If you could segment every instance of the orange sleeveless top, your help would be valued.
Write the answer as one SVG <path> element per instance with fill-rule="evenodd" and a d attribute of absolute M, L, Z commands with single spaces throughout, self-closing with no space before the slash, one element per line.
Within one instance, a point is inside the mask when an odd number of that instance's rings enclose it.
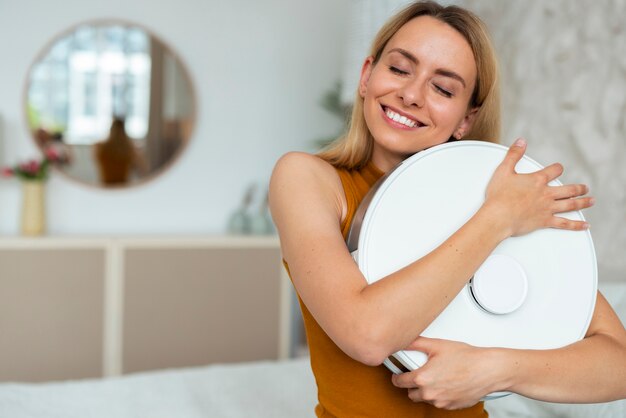
<path fill-rule="evenodd" d="M 311 367 L 318 387 L 318 404 L 315 409 L 316 416 L 322 418 L 405 418 L 484 418 L 488 417 L 482 402 L 468 409 L 452 411 L 438 409 L 428 404 L 414 402 L 410 400 L 406 389 L 395 388 L 391 381 L 391 372 L 384 366 L 371 367 L 358 362 L 347 355 L 332 341 L 315 320 L 303 302 L 299 299 L 303 317 L 310 354 Z M 370 162 L 363 169 L 351 171 L 337 169 L 344 190 L 347 203 L 347 215 L 340 227 L 346 240 L 354 216 L 359 204 L 369 189 L 384 173 Z M 289 266 L 285 263 L 288 272 Z"/>

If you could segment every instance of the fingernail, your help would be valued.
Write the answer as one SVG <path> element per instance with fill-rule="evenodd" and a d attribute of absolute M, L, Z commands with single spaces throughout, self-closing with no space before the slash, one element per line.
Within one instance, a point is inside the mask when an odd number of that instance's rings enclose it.
<path fill-rule="evenodd" d="M 594 205 L 595 203 L 595 198 L 591 198 L 589 199 L 590 205 Z"/>
<path fill-rule="evenodd" d="M 526 145 L 526 140 L 523 138 L 519 138 L 515 141 L 514 145 L 517 146 L 522 147 Z"/>
<path fill-rule="evenodd" d="M 589 229 L 590 226 L 589 223 L 585 222 L 583 225 L 584 230 L 585 229 Z"/>

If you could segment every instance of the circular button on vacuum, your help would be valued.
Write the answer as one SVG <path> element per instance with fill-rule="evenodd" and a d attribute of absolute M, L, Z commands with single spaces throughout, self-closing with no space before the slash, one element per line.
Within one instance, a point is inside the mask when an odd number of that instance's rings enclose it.
<path fill-rule="evenodd" d="M 470 287 L 471 293 L 476 302 L 481 308 L 490 313 L 500 315 L 509 314 L 517 310 L 524 302 L 526 298 L 528 286 L 526 274 L 519 263 L 510 256 L 500 254 L 496 254 L 488 257 L 475 274 L 470 283 Z"/>

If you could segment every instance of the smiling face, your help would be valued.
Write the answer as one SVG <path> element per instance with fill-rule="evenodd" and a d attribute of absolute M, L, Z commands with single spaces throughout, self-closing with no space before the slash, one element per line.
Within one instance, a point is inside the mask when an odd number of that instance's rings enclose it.
<path fill-rule="evenodd" d="M 429 16 L 421 16 L 411 20 L 399 29 L 386 45 L 378 61 L 374 64 L 372 56 L 365 61 L 359 86 L 359 92 L 364 101 L 364 118 L 374 139 L 372 161 L 385 172 L 416 152 L 447 141 L 452 136 L 462 137 L 470 129 L 476 110 L 468 106 L 474 90 L 477 72 L 473 53 L 466 39 L 449 25 Z"/>

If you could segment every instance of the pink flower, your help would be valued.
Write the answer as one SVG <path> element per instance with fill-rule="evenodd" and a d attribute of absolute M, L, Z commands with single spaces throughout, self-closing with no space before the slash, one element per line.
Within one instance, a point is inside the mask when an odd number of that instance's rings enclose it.
<path fill-rule="evenodd" d="M 50 161 L 56 161 L 60 159 L 60 155 L 58 151 L 53 147 L 47 147 L 45 150 L 45 157 Z"/>
<path fill-rule="evenodd" d="M 3 177 L 16 177 L 23 180 L 46 180 L 48 176 L 49 161 L 45 156 L 43 160 L 32 159 L 19 163 L 14 166 L 5 167 L 0 170 Z"/>
<path fill-rule="evenodd" d="M 40 164 L 38 161 L 34 160 L 29 160 L 25 165 L 25 171 L 31 173 L 31 174 L 35 174 L 38 172 Z"/>

